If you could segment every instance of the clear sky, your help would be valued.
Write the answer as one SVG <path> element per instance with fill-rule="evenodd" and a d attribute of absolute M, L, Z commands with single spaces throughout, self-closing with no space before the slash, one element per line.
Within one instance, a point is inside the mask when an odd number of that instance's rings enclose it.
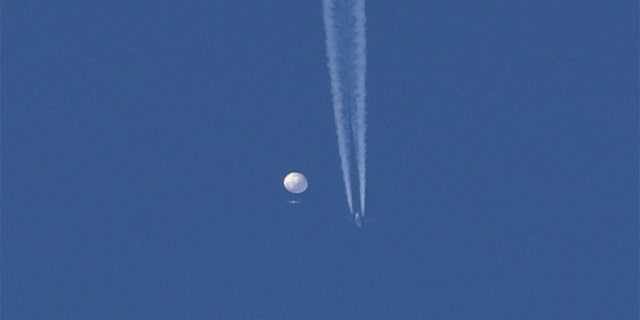
<path fill-rule="evenodd" d="M 6 319 L 637 319 L 639 310 L 638 165 L 638 1 L 368 1 L 367 6 L 368 174 L 367 217 L 373 219 L 359 229 L 345 219 L 347 213 L 334 126 L 320 1 L 27 1 L 2 1 L 1 29 L 2 177 L 1 318 Z M 286 193 L 280 181 L 289 170 L 300 170 L 308 176 L 310 187 L 300 198 Z"/>

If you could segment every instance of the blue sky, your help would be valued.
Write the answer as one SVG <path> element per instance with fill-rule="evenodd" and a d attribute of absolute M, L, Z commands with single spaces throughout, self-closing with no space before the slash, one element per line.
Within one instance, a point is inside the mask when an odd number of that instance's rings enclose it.
<path fill-rule="evenodd" d="M 332 111 L 320 1 L 114 1 L 5 1 L 2 5 L 2 319 L 629 319 L 638 317 L 638 87 L 638 4 L 634 1 L 371 1 L 367 3 L 368 217 L 375 219 L 358 229 L 344 219 L 347 214 Z M 311 187 L 300 198 L 291 196 L 282 187 L 281 178 L 292 169 L 306 173 Z M 302 199 L 301 205 L 288 205 L 291 199 Z"/>

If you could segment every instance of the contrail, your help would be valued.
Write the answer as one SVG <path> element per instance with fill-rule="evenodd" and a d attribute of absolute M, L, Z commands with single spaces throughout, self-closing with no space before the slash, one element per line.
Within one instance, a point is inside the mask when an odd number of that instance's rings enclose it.
<path fill-rule="evenodd" d="M 323 0 L 323 7 L 328 64 L 331 82 L 331 90 L 333 99 L 334 115 L 337 131 L 339 152 L 347 200 L 350 212 L 353 213 L 352 194 L 350 167 L 350 137 L 347 131 L 348 130 L 345 111 L 345 106 L 343 103 L 343 97 L 339 63 L 338 61 L 337 34 L 336 25 L 334 21 L 334 7 L 331 0 Z"/>
<path fill-rule="evenodd" d="M 364 216 L 365 204 L 366 174 L 366 89 L 365 85 L 366 67 L 366 60 L 365 7 L 364 0 L 323 0 L 323 7 L 328 63 L 331 85 L 340 159 L 347 200 L 350 212 L 354 215 L 351 176 L 351 168 L 355 165 L 351 163 L 351 153 L 355 154 L 356 165 L 360 196 L 359 198 L 361 215 Z"/>
<path fill-rule="evenodd" d="M 356 156 L 359 179 L 361 213 L 364 218 L 365 212 L 366 171 L 366 88 L 365 84 L 366 68 L 366 40 L 365 25 L 366 21 L 364 0 L 358 0 L 354 5 L 354 15 L 356 20 L 355 27 L 355 66 L 356 82 L 355 101 L 356 105 L 355 118 L 355 136 Z"/>

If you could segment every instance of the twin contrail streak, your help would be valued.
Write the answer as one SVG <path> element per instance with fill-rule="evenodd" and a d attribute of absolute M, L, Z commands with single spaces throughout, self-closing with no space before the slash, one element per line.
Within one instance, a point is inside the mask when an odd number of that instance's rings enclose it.
<path fill-rule="evenodd" d="M 323 7 L 328 63 L 331 85 L 340 159 L 347 200 L 350 212 L 354 215 L 351 175 L 351 170 L 354 165 L 351 160 L 354 153 L 359 189 L 360 216 L 364 216 L 365 208 L 366 174 L 366 93 L 365 81 L 366 71 L 366 42 L 365 25 L 366 21 L 364 0 L 323 0 Z"/>

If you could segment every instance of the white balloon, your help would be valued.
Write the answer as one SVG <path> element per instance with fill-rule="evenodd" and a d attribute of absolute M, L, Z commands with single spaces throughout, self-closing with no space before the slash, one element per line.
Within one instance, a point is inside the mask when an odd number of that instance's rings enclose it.
<path fill-rule="evenodd" d="M 308 182 L 306 178 L 302 173 L 298 172 L 290 172 L 284 177 L 283 184 L 286 190 L 292 193 L 298 194 L 306 191 L 308 186 Z"/>

